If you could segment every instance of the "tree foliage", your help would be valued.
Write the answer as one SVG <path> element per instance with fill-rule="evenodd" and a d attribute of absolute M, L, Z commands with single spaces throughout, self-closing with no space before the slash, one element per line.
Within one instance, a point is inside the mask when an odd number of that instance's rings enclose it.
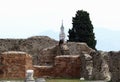
<path fill-rule="evenodd" d="M 87 43 L 88 46 L 94 49 L 95 49 L 96 44 L 95 35 L 93 32 L 93 24 L 92 26 L 91 21 L 89 17 L 89 13 L 87 11 L 79 10 L 76 12 L 75 18 L 74 16 L 72 20 L 73 24 L 72 22 L 73 26 L 73 28 L 71 29 L 69 29 L 68 34 L 69 32 L 68 38 L 69 36 L 69 40 L 67 41 L 74 42 L 83 42 Z"/>

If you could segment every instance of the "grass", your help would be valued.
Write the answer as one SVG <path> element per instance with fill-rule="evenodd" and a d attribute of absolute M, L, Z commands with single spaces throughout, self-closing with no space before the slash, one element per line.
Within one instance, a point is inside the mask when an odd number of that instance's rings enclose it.
<path fill-rule="evenodd" d="M 46 82 L 82 82 L 84 81 L 80 81 L 79 79 L 46 79 Z"/>
<path fill-rule="evenodd" d="M 46 82 L 86 82 L 84 81 L 80 81 L 80 79 L 76 79 L 64 78 L 53 78 L 55 79 L 48 78 L 50 79 L 46 79 L 45 78 Z M 5 81 L 15 81 L 18 82 L 16 81 L 24 82 L 24 80 L 22 79 L 1 79 L 0 77 L 0 81 L 4 80 Z"/>

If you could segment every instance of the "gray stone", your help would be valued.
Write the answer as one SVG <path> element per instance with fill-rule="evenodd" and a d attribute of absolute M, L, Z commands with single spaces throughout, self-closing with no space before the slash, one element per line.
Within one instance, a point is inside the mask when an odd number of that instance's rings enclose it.
<path fill-rule="evenodd" d="M 35 82 L 35 80 L 27 80 L 24 82 Z"/>
<path fill-rule="evenodd" d="M 37 78 L 35 82 L 45 82 L 47 81 L 43 78 L 38 78 L 38 80 Z"/>
<path fill-rule="evenodd" d="M 26 73 L 26 77 L 25 82 L 35 82 L 34 77 L 33 79 L 33 75 L 34 71 L 32 70 L 27 70 Z"/>
<path fill-rule="evenodd" d="M 110 81 L 111 79 L 111 74 L 109 68 L 109 59 L 108 52 L 98 51 L 97 52 L 91 53 L 92 58 L 93 62 L 93 71 L 92 78 L 95 80 L 101 80 Z"/>

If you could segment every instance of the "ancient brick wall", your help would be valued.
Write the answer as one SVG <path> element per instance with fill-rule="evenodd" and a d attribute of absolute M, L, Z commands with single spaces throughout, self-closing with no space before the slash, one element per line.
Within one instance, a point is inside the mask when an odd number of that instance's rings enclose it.
<path fill-rule="evenodd" d="M 34 73 L 35 77 L 41 77 L 45 76 L 50 77 L 57 77 L 72 78 L 79 78 L 80 76 L 80 56 L 78 55 L 59 55 L 61 56 L 56 56 L 55 58 L 55 62 L 53 66 L 34 66 L 35 75 Z"/>
<path fill-rule="evenodd" d="M 5 52 L 1 54 L 0 55 L 0 78 L 25 78 L 25 76 L 26 70 L 31 69 L 35 70 L 34 71 L 34 77 L 66 77 L 75 78 L 80 76 L 80 56 L 78 55 L 64 55 L 56 56 L 54 62 L 53 66 L 48 66 L 46 63 L 46 66 L 36 66 L 35 64 L 33 69 L 32 61 L 32 57 L 28 54 L 23 52 L 9 51 L 10 52 Z"/>
<path fill-rule="evenodd" d="M 80 56 L 78 55 L 60 55 L 62 56 L 57 56 L 56 55 L 55 60 L 54 73 L 55 71 L 54 77 L 60 77 L 73 78 L 77 78 L 78 77 L 79 79 L 80 75 Z"/>
<path fill-rule="evenodd" d="M 23 52 L 19 52 L 9 51 L 10 52 L 5 52 L 0 55 L 0 78 L 25 78 L 26 70 L 31 69 L 33 69 L 32 62 L 32 57 L 28 54 Z"/>
<path fill-rule="evenodd" d="M 53 66 L 34 66 L 34 77 L 38 77 L 36 78 L 43 77 L 52 77 L 52 73 L 54 72 L 55 73 L 53 69 Z"/>

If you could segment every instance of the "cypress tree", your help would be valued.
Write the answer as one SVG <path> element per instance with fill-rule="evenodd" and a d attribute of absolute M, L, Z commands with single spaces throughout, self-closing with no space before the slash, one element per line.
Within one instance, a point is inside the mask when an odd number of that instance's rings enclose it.
<path fill-rule="evenodd" d="M 73 24 L 72 22 L 73 26 L 73 28 L 71 29 L 69 29 L 68 34 L 69 32 L 68 38 L 69 36 L 69 40 L 67 41 L 74 42 L 83 42 L 87 43 L 88 46 L 94 49 L 97 49 L 95 48 L 96 44 L 95 35 L 93 32 L 93 26 L 89 17 L 89 13 L 87 11 L 79 10 L 76 12 L 75 18 L 74 16 L 72 19 Z"/>

